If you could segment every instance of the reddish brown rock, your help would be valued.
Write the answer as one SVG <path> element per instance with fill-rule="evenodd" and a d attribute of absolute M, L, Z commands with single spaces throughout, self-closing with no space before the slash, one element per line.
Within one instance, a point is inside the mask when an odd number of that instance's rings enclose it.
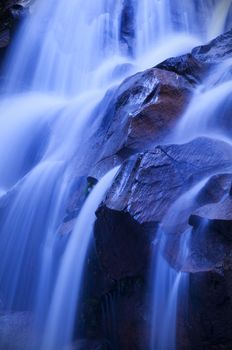
<path fill-rule="evenodd" d="M 170 132 L 170 129 L 175 123 L 189 102 L 192 90 L 192 86 L 185 78 L 180 76 L 173 72 L 170 72 L 155 68 L 153 68 L 129 78 L 120 86 L 114 99 L 115 108 L 111 117 L 111 123 L 103 141 L 105 148 L 102 158 L 106 158 L 114 154 L 123 152 L 127 154 L 147 149 L 159 142 L 159 140 Z"/>
<path fill-rule="evenodd" d="M 207 45 L 196 48 L 191 53 L 174 58 L 170 58 L 154 67 L 143 72 L 138 73 L 128 78 L 117 88 L 106 95 L 105 101 L 107 106 L 102 119 L 102 123 L 94 140 L 95 147 L 98 151 L 93 160 L 93 166 L 90 173 L 93 177 L 99 178 L 114 165 L 119 164 L 124 160 L 129 158 L 132 154 L 152 149 L 161 142 L 163 143 L 165 137 L 168 136 L 186 108 L 189 102 L 192 93 L 195 87 L 200 84 L 205 76 L 214 65 L 231 57 L 230 45 L 231 46 L 232 31 L 230 31 L 207 44 Z M 231 109 L 229 105 L 222 120 L 227 119 L 226 125 L 230 126 L 229 110 Z"/>
<path fill-rule="evenodd" d="M 190 99 L 191 93 L 191 86 L 186 81 L 186 79 L 173 72 L 169 72 L 155 68 L 150 72 L 153 74 L 156 81 L 156 85 L 151 93 L 144 102 L 142 107 L 132 118 L 130 122 L 127 140 L 125 146 L 126 148 L 142 150 L 145 146 L 148 148 L 153 145 L 158 143 L 162 138 L 170 133 L 175 124 L 182 114 Z"/>

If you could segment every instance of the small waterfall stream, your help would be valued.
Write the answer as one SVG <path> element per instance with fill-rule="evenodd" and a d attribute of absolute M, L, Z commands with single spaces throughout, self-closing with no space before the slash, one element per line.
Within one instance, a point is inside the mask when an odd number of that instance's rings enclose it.
<path fill-rule="evenodd" d="M 47 325 L 45 328 L 45 336 L 42 348 L 51 350 L 61 348 L 67 344 L 69 344 L 72 338 L 72 333 L 74 325 L 75 317 L 77 309 L 73 306 L 77 304 L 77 296 L 80 295 L 81 287 L 81 282 L 85 260 L 87 253 L 95 219 L 95 212 L 102 200 L 104 195 L 111 184 L 119 168 L 117 167 L 106 174 L 95 187 L 87 199 L 79 215 L 72 234 L 65 252 L 62 258 L 61 265 L 58 278 L 55 284 L 54 293 L 52 297 L 52 302 L 48 314 Z M 65 316 L 66 322 L 62 327 L 62 331 L 61 333 L 60 326 L 63 320 Z M 73 275 L 73 268 L 76 264 L 75 275 Z M 76 253 L 78 250 L 78 259 Z M 67 301 L 67 295 L 69 296 Z"/>
<path fill-rule="evenodd" d="M 173 141 L 177 143 L 181 143 L 186 142 L 197 137 L 205 135 L 228 141 L 229 138 L 231 138 L 229 130 L 231 125 L 230 124 L 231 97 L 232 85 L 232 79 L 231 75 L 232 61 L 228 60 L 214 69 L 206 79 L 202 85 L 196 91 L 192 99 L 190 104 L 173 133 L 174 138 Z M 223 118 L 224 123 L 220 123 Z"/>
<path fill-rule="evenodd" d="M 194 202 L 198 194 L 208 180 L 203 180 L 179 198 L 169 209 L 162 221 L 161 226 L 157 234 L 157 245 L 155 249 L 153 265 L 153 298 L 152 303 L 153 309 L 152 313 L 151 350 L 175 350 L 177 341 L 177 323 L 178 307 L 187 308 L 187 302 L 182 299 L 188 289 L 188 273 L 181 271 L 185 261 L 188 257 L 189 245 L 191 245 L 191 228 L 186 229 L 179 242 L 179 249 L 176 258 L 178 260 L 177 267 L 172 267 L 165 257 L 165 247 L 169 237 L 165 233 L 165 229 L 175 231 L 178 220 L 183 215 L 187 208 L 194 207 Z M 232 85 L 231 74 L 231 58 L 213 68 L 205 78 L 203 84 L 197 88 L 193 95 L 190 104 L 177 125 L 172 132 L 167 138 L 166 142 L 170 143 L 183 144 L 202 136 L 210 137 L 217 140 L 220 140 L 231 145 L 231 127 L 230 120 L 232 103 L 231 98 Z M 216 22 L 215 27 L 208 30 L 209 36 L 213 35 L 215 30 L 224 25 L 225 19 L 225 15 L 231 5 L 230 1 L 218 3 L 215 10 L 212 21 Z M 203 235 L 207 224 L 204 223 L 200 230 Z M 188 223 L 188 217 L 181 219 L 181 221 Z M 216 15 L 216 13 L 220 13 L 222 17 Z"/>
<path fill-rule="evenodd" d="M 227 26 L 227 19 L 231 1 L 225 1 L 219 6 L 212 0 L 191 1 L 173 0 L 70 0 L 69 4 L 64 0 L 37 0 L 33 4 L 29 18 L 23 23 L 11 47 L 5 63 L 5 81 L 1 87 L 0 116 L 0 199 L 4 205 L 0 217 L 0 286 L 4 312 L 27 311 L 33 313 L 35 328 L 34 350 L 63 350 L 63 345 L 71 343 L 76 309 L 79 298 L 86 256 L 95 218 L 94 214 L 118 170 L 112 170 L 102 177 L 85 201 L 78 215 L 74 230 L 63 242 L 61 252 L 57 253 L 57 246 L 61 239 L 58 231 L 66 212 L 70 193 L 76 174 L 87 177 L 91 169 L 91 159 L 98 157 L 97 150 L 91 148 L 92 137 L 97 133 L 103 119 L 106 105 L 111 103 L 109 91 L 116 87 L 127 77 L 139 71 L 150 67 L 169 57 L 181 54 L 221 33 Z M 179 126 L 180 135 L 186 132 L 185 117 L 189 121 L 196 112 L 199 117 L 220 88 L 220 96 L 211 107 L 213 113 L 229 96 L 231 89 L 231 80 L 227 80 L 201 95 L 200 111 L 190 107 Z M 171 284 L 174 289 L 170 304 L 175 306 L 181 275 L 177 274 Z M 201 133 L 203 129 L 198 122 L 190 126 L 190 132 Z M 159 347 L 153 339 L 151 350 L 171 350 L 171 347 Z M 219 10 L 220 16 L 216 26 L 214 19 Z M 154 304 L 159 302 L 154 291 Z M 170 330 L 174 339 L 175 328 Z M 30 341 L 27 349 L 32 350 Z M 207 126 L 203 132 L 208 132 Z"/>
<path fill-rule="evenodd" d="M 188 213 L 196 207 L 196 198 L 199 193 L 206 183 L 208 179 L 201 181 L 188 191 L 181 196 L 171 207 L 163 219 L 157 234 L 154 244 L 154 250 L 155 250 L 153 266 L 153 300 L 151 340 L 151 350 L 161 350 L 165 349 L 176 350 L 176 324 L 178 309 L 180 301 L 180 297 L 186 289 L 188 284 L 188 274 L 182 271 L 184 265 L 188 256 L 189 245 L 191 244 L 191 228 L 187 225 Z M 184 232 L 178 232 L 181 236 L 178 253 L 175 262 L 179 269 L 178 271 L 168 263 L 165 257 L 165 250 L 168 239 L 168 235 L 175 231 L 181 216 L 181 220 L 184 224 Z M 182 307 L 186 300 L 181 299 Z"/>

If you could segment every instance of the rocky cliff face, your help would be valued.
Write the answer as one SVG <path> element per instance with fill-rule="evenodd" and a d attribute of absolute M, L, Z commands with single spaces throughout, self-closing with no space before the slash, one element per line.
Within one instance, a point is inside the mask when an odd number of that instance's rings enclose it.
<path fill-rule="evenodd" d="M 84 298 L 82 320 L 76 320 L 82 330 L 78 337 L 85 338 L 104 339 L 102 347 L 98 344 L 91 347 L 87 341 L 82 340 L 83 349 L 105 349 L 135 350 L 148 349 L 150 323 L 149 318 L 149 278 L 151 259 L 157 228 L 170 207 L 180 196 L 201 180 L 208 179 L 192 207 L 186 209 L 177 226 L 169 228 L 166 233 L 169 237 L 169 243 L 166 248 L 166 259 L 175 269 L 178 265 L 177 257 L 178 245 L 182 233 L 187 226 L 192 227 L 193 235 L 190 254 L 188 260 L 183 268 L 190 276 L 188 315 L 184 312 L 180 313 L 178 321 L 178 350 L 232 349 L 231 292 L 232 257 L 231 252 L 232 232 L 231 209 L 231 180 L 232 148 L 228 143 L 205 137 L 199 138 L 183 145 L 166 144 L 173 128 L 188 105 L 193 92 L 201 83 L 207 73 L 217 64 L 231 58 L 232 46 L 232 30 L 204 46 L 196 48 L 189 54 L 179 57 L 169 59 L 155 67 L 131 77 L 124 81 L 118 89 L 113 91 L 99 134 L 95 136 L 96 156 L 90 175 L 97 179 L 107 170 L 118 163 L 123 162 L 117 178 L 97 212 L 97 220 L 95 226 L 95 245 L 89 258 L 88 299 L 94 301 L 94 306 Z M 202 224 L 206 219 L 208 223 L 207 230 L 201 235 Z M 95 319 L 95 325 L 89 328 L 88 318 Z"/>
<path fill-rule="evenodd" d="M 1 68 L 1 64 L 5 56 L 7 49 L 10 44 L 16 28 L 20 22 L 24 17 L 28 15 L 29 11 L 29 5 L 33 2 L 30 0 L 0 0 L 0 70 Z"/>

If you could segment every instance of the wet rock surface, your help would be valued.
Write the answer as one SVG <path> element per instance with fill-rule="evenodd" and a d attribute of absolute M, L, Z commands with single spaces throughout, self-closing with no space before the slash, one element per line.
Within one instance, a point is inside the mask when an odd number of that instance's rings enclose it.
<path fill-rule="evenodd" d="M 77 338 L 87 338 L 106 339 L 108 348 L 114 350 L 143 350 L 148 348 L 150 323 L 149 318 L 149 289 L 147 280 L 150 272 L 150 263 L 157 231 L 160 223 L 177 199 L 201 181 L 205 182 L 192 206 L 186 206 L 178 226 L 164 229 L 169 237 L 169 244 L 166 249 L 166 258 L 173 267 L 180 268 L 176 259 L 181 236 L 186 228 L 192 229 L 191 252 L 183 270 L 190 274 L 188 307 L 182 307 L 177 323 L 178 341 L 177 350 L 202 350 L 231 349 L 232 337 L 229 332 L 231 328 L 231 273 L 232 269 L 231 244 L 231 186 L 232 178 L 231 171 L 232 157 L 231 146 L 225 142 L 202 137 L 181 145 L 167 144 L 168 136 L 186 108 L 195 89 L 214 65 L 231 57 L 232 32 L 230 31 L 204 46 L 196 48 L 189 54 L 167 60 L 152 68 L 128 78 L 117 88 L 112 91 L 95 142 L 97 152 L 89 175 L 98 180 L 104 173 L 117 164 L 123 163 L 116 179 L 103 202 L 96 212 L 97 219 L 94 232 L 95 246 L 89 256 L 87 287 L 88 293 L 83 296 L 82 309 L 82 319 L 77 321 L 77 329 L 81 329 L 81 334 L 77 334 Z M 134 14 L 126 13 L 124 19 L 125 36 L 134 37 L 126 25 L 126 18 Z M 203 235 L 201 229 L 205 220 L 209 223 Z M 91 326 L 90 320 L 95 320 Z"/>
<path fill-rule="evenodd" d="M 113 98 L 112 105 L 109 110 L 106 111 L 106 115 L 110 116 L 110 124 L 105 133 L 102 143 L 104 144 L 104 150 L 101 156 L 104 159 L 111 156 L 124 154 L 127 156 L 133 153 L 143 150 L 148 149 L 158 143 L 161 138 L 168 134 L 168 133 L 179 117 L 181 113 L 189 102 L 192 90 L 191 84 L 184 78 L 179 76 L 173 72 L 168 72 L 157 68 L 153 68 L 127 79 L 118 89 Z"/>
<path fill-rule="evenodd" d="M 199 61 L 205 63 L 213 64 L 222 63 L 224 60 L 231 59 L 232 55 L 232 30 L 231 30 L 226 33 L 221 35 L 206 45 L 198 47 L 194 49 L 193 48 L 192 55 Z"/>
<path fill-rule="evenodd" d="M 25 17 L 29 15 L 29 7 L 33 0 L 0 0 L 0 81 L 4 78 L 4 74 L 2 70 L 2 66 L 7 53 L 7 50 L 10 45 L 13 38 L 15 32 L 21 22 Z"/>
<path fill-rule="evenodd" d="M 191 84 L 197 84 L 201 83 L 206 73 L 215 65 L 223 63 L 227 60 L 231 59 L 232 55 L 232 29 L 226 33 L 221 35 L 215 39 L 209 42 L 208 44 L 194 48 L 191 53 L 178 57 L 170 58 L 161 63 L 157 65 L 157 69 L 158 68 L 174 72 L 180 75 L 185 77 Z"/>
<path fill-rule="evenodd" d="M 232 256 L 231 252 L 232 246 L 231 235 L 232 231 L 231 210 L 231 186 L 232 174 L 221 174 L 211 178 L 200 193 L 199 197 L 201 205 L 203 198 L 210 203 L 201 206 L 193 212 L 189 219 L 189 223 L 193 228 L 189 256 L 184 267 L 189 274 L 188 312 L 183 326 L 190 342 L 189 346 L 180 346 L 180 349 L 197 349 L 201 350 L 208 349 L 231 349 L 232 343 L 231 329 L 232 325 L 231 317 L 232 305 L 231 293 L 232 263 Z"/>
<path fill-rule="evenodd" d="M 144 278 L 149 275 L 150 264 L 153 248 L 153 243 L 158 226 L 169 209 L 178 198 L 201 180 L 209 178 L 205 185 L 198 195 L 197 201 L 184 215 L 186 226 L 192 209 L 200 207 L 207 203 L 217 203 L 230 190 L 232 178 L 230 174 L 213 175 L 231 168 L 231 146 L 223 142 L 205 138 L 199 138 L 187 144 L 179 145 L 167 145 L 158 146 L 152 151 L 146 152 L 133 157 L 129 161 L 124 163 L 119 174 L 101 206 L 97 212 L 97 219 L 95 227 L 95 238 L 97 254 L 104 274 L 114 280 L 120 280 L 127 277 L 140 276 Z M 218 254 L 220 239 L 214 237 L 210 246 L 207 234 L 203 243 L 198 237 L 196 241 L 196 246 L 192 245 L 194 254 L 201 252 L 199 259 L 200 264 L 196 268 L 196 272 L 207 267 L 206 258 L 202 258 L 202 246 L 214 256 L 214 261 Z M 174 263 L 178 250 L 181 235 L 176 227 L 169 232 L 170 237 L 167 255 L 170 263 Z M 136 335 L 131 333 L 131 339 L 124 334 L 126 339 L 137 344 L 137 349 L 142 349 L 142 345 L 138 343 Z M 149 312 L 143 299 L 143 301 L 141 308 L 145 314 Z M 143 327 L 150 329 L 146 321 L 141 328 L 145 331 Z M 120 349 L 127 349 L 123 345 Z M 228 244 L 226 251 L 230 250 Z M 186 342 L 190 343 L 188 337 Z"/>
<path fill-rule="evenodd" d="M 1 50 L 5 48 L 10 44 L 11 34 L 13 33 L 15 26 L 22 18 L 28 14 L 28 8 L 31 2 L 30 0 L 24 0 L 26 1 L 20 0 L 1 0 L 0 3 L 0 51 L 2 54 L 3 50 Z"/>
<path fill-rule="evenodd" d="M 166 145 L 158 146 L 152 151 L 145 152 L 134 157 L 124 163 L 116 180 L 108 194 L 106 199 L 103 205 L 114 210 L 127 212 L 136 220 L 140 223 L 149 222 L 160 222 L 167 211 L 168 207 L 183 193 L 192 186 L 209 175 L 222 169 L 230 168 L 232 159 L 231 154 L 231 146 L 226 143 L 207 138 L 198 138 L 186 144 L 180 145 Z"/>
<path fill-rule="evenodd" d="M 219 349 L 224 349 L 228 350 L 232 348 L 232 344 L 231 327 L 232 327 L 231 314 L 232 311 L 231 292 L 232 271 L 231 266 L 223 271 L 217 270 L 199 271 L 190 275 L 189 298 L 189 317 L 188 321 L 189 327 L 189 332 L 191 343 L 191 349 L 197 349 L 201 350 L 206 349 L 214 350 Z"/>
<path fill-rule="evenodd" d="M 138 73 L 128 78 L 117 88 L 111 91 L 111 97 L 99 127 L 95 142 L 95 146 L 99 151 L 94 161 L 94 165 L 90 173 L 94 177 L 99 178 L 109 169 L 127 159 L 133 154 L 153 149 L 156 145 L 163 143 L 174 127 L 187 107 L 191 98 L 194 89 L 201 84 L 204 78 L 209 71 L 219 63 L 224 62 L 232 57 L 231 50 L 232 30 L 205 45 L 194 49 L 191 53 L 181 56 L 168 59 L 154 67 L 143 72 Z"/>
<path fill-rule="evenodd" d="M 134 43 L 135 37 L 135 17 L 134 8 L 132 5 L 132 0 L 124 0 L 123 8 L 120 26 L 120 35 L 121 41 L 125 46 L 125 52 L 131 54 L 133 54 Z"/>

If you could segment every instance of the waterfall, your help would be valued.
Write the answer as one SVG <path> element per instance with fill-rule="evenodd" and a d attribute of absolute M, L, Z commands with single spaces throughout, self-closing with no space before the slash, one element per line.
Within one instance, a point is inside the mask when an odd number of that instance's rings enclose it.
<path fill-rule="evenodd" d="M 213 72 L 211 71 L 209 76 L 205 78 L 205 80 L 201 86 L 195 91 L 190 104 L 173 133 L 174 139 L 175 142 L 180 143 L 186 142 L 200 136 L 205 136 L 203 135 L 211 136 L 215 138 L 227 141 L 231 138 L 231 134 L 228 130 L 230 127 L 230 118 L 229 116 L 231 108 L 231 103 L 232 80 L 231 73 L 232 61 L 228 59 L 226 62 L 215 68 Z M 225 124 L 220 121 L 223 119 Z"/>
<path fill-rule="evenodd" d="M 165 349 L 176 350 L 176 324 L 179 305 L 181 296 L 185 294 L 188 284 L 188 274 L 182 271 L 184 265 L 188 257 L 189 246 L 191 243 L 191 228 L 186 224 L 189 212 L 196 206 L 196 197 L 206 183 L 208 179 L 204 179 L 184 194 L 171 206 L 163 219 L 157 234 L 154 244 L 154 252 L 152 276 L 153 289 L 152 298 L 152 311 L 151 350 L 167 350 Z M 168 239 L 168 235 L 176 230 L 181 215 L 181 222 L 185 223 L 184 232 L 178 232 L 181 236 L 178 253 L 175 262 L 178 267 L 179 271 L 172 267 L 165 257 L 165 250 Z M 181 303 L 186 305 L 187 301 L 182 298 Z"/>
<path fill-rule="evenodd" d="M 41 348 L 51 350 L 61 348 L 65 345 L 70 343 L 75 320 L 77 297 L 80 293 L 81 289 L 81 281 L 85 259 L 86 257 L 95 219 L 95 212 L 102 200 L 104 195 L 111 184 L 119 168 L 117 167 L 105 175 L 94 188 L 86 201 L 79 215 L 71 237 L 65 252 L 62 258 L 60 270 L 58 278 L 55 284 L 54 293 L 52 297 L 52 301 L 48 315 L 47 326 L 45 329 L 45 335 L 44 344 Z M 65 323 L 62 328 L 62 332 L 60 332 L 60 326 L 62 323 L 65 316 Z M 75 275 L 73 275 L 73 267 L 76 265 Z"/>
<path fill-rule="evenodd" d="M 20 311 L 27 311 L 33 314 L 35 328 L 27 346 L 31 350 L 31 342 L 41 350 L 57 349 L 71 342 L 75 315 L 77 311 L 86 256 L 95 218 L 94 214 L 118 170 L 114 168 L 103 177 L 82 204 L 74 229 L 66 238 L 60 236 L 59 229 L 65 216 L 72 187 L 78 177 L 87 177 L 91 171 L 93 161 L 98 159 L 99 150 L 92 146 L 93 137 L 98 131 L 104 119 L 106 107 L 111 104 L 111 92 L 128 76 L 155 65 L 166 58 L 188 52 L 194 46 L 204 42 L 227 28 L 226 20 L 232 1 L 225 1 L 221 7 L 216 6 L 214 0 L 189 1 L 175 0 L 70 0 L 68 5 L 66 0 L 36 0 L 31 7 L 31 14 L 22 24 L 8 53 L 4 66 L 4 83 L 0 88 L 0 224 L 0 294 L 3 300 L 3 309 L 5 313 Z M 219 86 L 223 91 L 222 100 L 228 96 L 231 82 L 224 82 Z M 220 18 L 215 27 L 211 22 L 219 8 Z M 175 281 L 175 296 L 181 278 Z M 213 87 L 209 99 L 215 92 Z M 202 107 L 206 99 L 202 98 Z"/>
<path fill-rule="evenodd" d="M 169 208 L 167 213 L 163 219 L 155 240 L 154 255 L 152 264 L 153 268 L 152 281 L 153 290 L 152 299 L 152 311 L 151 350 L 175 350 L 177 342 L 177 326 L 178 314 L 180 308 L 187 310 L 187 300 L 184 299 L 188 293 L 188 273 L 184 272 L 184 265 L 186 262 L 191 243 L 191 228 L 189 227 L 182 233 L 176 258 L 177 262 L 175 267 L 172 267 L 165 256 L 166 245 L 169 238 L 165 231 L 171 232 L 177 230 L 177 226 L 178 222 L 185 222 L 186 226 L 189 218 L 184 216 L 185 211 L 191 208 L 194 209 L 194 203 L 198 194 L 208 180 L 203 180 L 183 195 Z M 232 61 L 229 59 L 210 70 L 209 74 L 205 77 L 203 83 L 195 91 L 192 97 L 190 104 L 177 125 L 166 140 L 169 143 L 183 144 L 202 136 L 205 136 L 231 144 L 230 120 L 232 83 L 231 76 L 231 68 Z M 216 4 L 206 33 L 208 38 L 212 38 L 214 34 L 220 32 L 225 25 L 227 16 L 231 5 L 231 1 L 225 1 Z M 204 222 L 200 232 L 204 233 L 206 224 Z"/>

